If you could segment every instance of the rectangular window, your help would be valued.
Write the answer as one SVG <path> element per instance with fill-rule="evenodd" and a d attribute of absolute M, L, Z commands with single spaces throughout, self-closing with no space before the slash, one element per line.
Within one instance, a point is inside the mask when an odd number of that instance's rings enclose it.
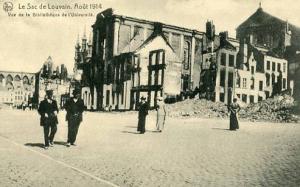
<path fill-rule="evenodd" d="M 277 71 L 280 72 L 281 70 L 281 64 L 279 62 L 277 65 Z"/>
<path fill-rule="evenodd" d="M 224 93 L 220 93 L 220 101 L 223 102 L 224 102 L 225 94 Z"/>
<path fill-rule="evenodd" d="M 270 70 L 270 61 L 267 61 L 267 70 Z"/>
<path fill-rule="evenodd" d="M 106 90 L 106 106 L 109 106 L 110 94 L 110 90 Z"/>
<path fill-rule="evenodd" d="M 266 86 L 270 86 L 270 74 L 267 73 L 266 76 Z"/>
<path fill-rule="evenodd" d="M 263 91 L 263 81 L 259 81 L 259 91 Z"/>
<path fill-rule="evenodd" d="M 223 53 L 221 55 L 221 65 L 226 66 L 226 55 L 227 54 Z"/>
<path fill-rule="evenodd" d="M 250 95 L 250 103 L 254 103 L 254 96 L 252 95 Z"/>
<path fill-rule="evenodd" d="M 229 66 L 234 67 L 234 55 L 229 55 Z"/>
<path fill-rule="evenodd" d="M 254 66 L 251 66 L 251 74 L 254 74 Z"/>
<path fill-rule="evenodd" d="M 260 95 L 258 98 L 258 101 L 262 101 L 263 99 Z"/>
<path fill-rule="evenodd" d="M 247 88 L 247 79 L 245 78 L 241 79 L 243 80 L 243 88 Z"/>
<path fill-rule="evenodd" d="M 250 85 L 251 89 L 253 89 L 255 88 L 255 79 L 253 77 L 251 80 L 251 87 Z"/>
<path fill-rule="evenodd" d="M 240 79 L 241 78 L 237 77 L 236 82 L 236 87 L 239 88 L 240 88 Z"/>
<path fill-rule="evenodd" d="M 265 91 L 266 99 L 269 98 L 270 94 L 270 92 L 269 91 Z"/>
<path fill-rule="evenodd" d="M 242 94 L 242 101 L 246 103 L 247 103 L 247 95 L 246 94 Z"/>
<path fill-rule="evenodd" d="M 226 74 L 225 70 L 221 70 L 220 75 L 220 86 L 225 87 L 225 72 Z"/>
<path fill-rule="evenodd" d="M 233 87 L 233 72 L 229 72 L 228 77 L 228 87 Z"/>
<path fill-rule="evenodd" d="M 272 71 L 276 71 L 276 66 L 275 62 L 272 62 Z"/>
<path fill-rule="evenodd" d="M 286 71 L 286 63 L 283 63 L 283 73 L 287 72 Z"/>
<path fill-rule="evenodd" d="M 282 80 L 283 84 L 281 85 L 283 85 L 283 89 L 286 89 L 286 78 L 283 78 L 283 82 Z"/>

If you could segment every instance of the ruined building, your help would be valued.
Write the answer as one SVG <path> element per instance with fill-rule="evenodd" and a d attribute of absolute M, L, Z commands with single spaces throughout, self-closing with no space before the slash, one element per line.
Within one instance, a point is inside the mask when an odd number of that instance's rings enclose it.
<path fill-rule="evenodd" d="M 45 91 L 49 89 L 52 89 L 54 98 L 57 101 L 58 105 L 62 107 L 65 100 L 64 95 L 66 95 L 69 91 L 69 86 L 70 82 L 69 82 L 67 69 L 64 64 L 58 65 L 60 66 L 55 66 L 52 58 L 49 56 L 43 64 L 41 68 L 35 75 L 36 75 L 34 100 L 35 105 L 36 105 L 41 101 L 44 99 L 46 93 Z"/>
<path fill-rule="evenodd" d="M 300 99 L 300 83 L 299 79 L 300 69 L 300 28 L 296 26 L 269 14 L 259 7 L 256 12 L 241 24 L 237 27 L 237 39 L 241 41 L 247 40 L 252 44 L 261 46 L 279 58 L 285 58 L 288 62 L 288 80 L 293 81 L 295 86 L 294 95 L 296 98 Z"/>
<path fill-rule="evenodd" d="M 113 109 L 136 109 L 140 96 L 146 96 L 151 106 L 155 106 L 155 97 L 159 96 L 172 97 L 188 91 L 193 90 L 199 85 L 202 41 L 201 41 L 203 33 L 198 31 L 151 21 L 118 15 L 113 13 L 112 9 L 107 9 L 97 15 L 96 23 L 93 26 L 93 43 L 91 63 L 89 64 L 91 72 L 87 72 L 91 82 L 85 89 L 91 95 L 88 108 L 99 109 L 109 106 Z"/>
<path fill-rule="evenodd" d="M 288 64 L 286 60 L 268 49 L 267 47 L 252 43 L 250 40 L 240 41 L 228 37 L 228 32 L 221 32 L 218 37 L 210 37 L 210 29 L 212 22 L 207 25 L 208 31 L 205 37 L 211 41 L 213 48 L 211 48 L 207 51 L 203 51 L 203 58 L 201 66 L 200 90 L 200 94 L 204 94 L 207 98 L 219 102 L 231 103 L 234 97 L 245 103 L 254 103 L 263 100 L 284 90 L 288 89 L 289 81 L 287 80 L 288 70 Z"/>
<path fill-rule="evenodd" d="M 268 46 L 260 43 L 262 39 L 248 32 L 244 23 L 238 29 L 238 39 L 229 38 L 227 32 L 223 32 L 218 35 L 215 34 L 215 28 L 212 21 L 208 21 L 206 25 L 206 32 L 202 32 L 157 22 L 149 21 L 115 14 L 110 8 L 97 15 L 96 21 L 93 27 L 93 40 L 86 43 L 86 36 L 82 40 L 82 46 L 77 43 L 75 50 L 75 67 L 81 76 L 81 85 L 83 98 L 87 109 L 93 109 L 98 110 L 107 108 L 119 110 L 136 109 L 141 96 L 146 96 L 152 108 L 156 105 L 155 97 L 173 98 L 191 93 L 199 93 L 199 97 L 217 101 L 229 103 L 235 96 L 245 103 L 254 103 L 267 98 L 286 89 L 292 89 L 293 85 L 288 78 L 290 67 L 285 59 L 285 52 L 289 50 L 288 37 L 293 38 L 290 32 L 271 35 L 275 38 L 285 37 L 286 44 L 281 45 L 273 43 Z M 260 8 L 257 12 L 263 12 Z"/>

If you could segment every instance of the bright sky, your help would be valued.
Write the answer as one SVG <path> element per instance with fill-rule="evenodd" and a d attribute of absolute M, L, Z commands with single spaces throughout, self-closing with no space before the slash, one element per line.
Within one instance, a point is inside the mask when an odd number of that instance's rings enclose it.
<path fill-rule="evenodd" d="M 95 22 L 96 14 L 107 8 L 113 8 L 119 14 L 155 21 L 159 21 L 165 23 L 205 31 L 205 24 L 208 19 L 213 20 L 216 26 L 217 33 L 227 30 L 230 36 L 235 37 L 235 28 L 257 10 L 260 1 L 262 3 L 262 7 L 265 11 L 282 19 L 290 22 L 300 27 L 300 0 L 213 0 L 114 0 L 89 0 L 81 1 L 81 3 L 102 3 L 102 9 L 90 10 L 39 10 L 23 10 L 19 9 L 19 4 L 27 6 L 27 3 L 39 6 L 40 4 L 63 5 L 67 4 L 73 6 L 78 0 L 20 0 L 0 0 L 0 70 L 7 70 L 33 72 L 38 71 L 41 66 L 50 55 L 56 65 L 65 63 L 71 73 L 74 62 L 74 47 L 78 33 L 82 36 L 86 24 L 87 36 L 91 30 L 91 25 Z M 10 17 L 3 10 L 3 3 L 8 1 L 13 2 L 14 6 L 12 13 L 23 13 L 52 12 L 57 13 L 70 12 L 93 13 L 92 17 L 45 18 L 27 17 Z"/>

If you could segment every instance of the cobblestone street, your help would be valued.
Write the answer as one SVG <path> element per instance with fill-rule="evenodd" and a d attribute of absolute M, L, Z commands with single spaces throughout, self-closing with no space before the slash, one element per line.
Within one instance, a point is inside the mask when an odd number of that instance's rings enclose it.
<path fill-rule="evenodd" d="M 269 186 L 300 186 L 300 124 L 280 124 L 241 122 L 239 131 L 233 132 L 228 130 L 228 120 L 196 119 L 185 119 L 169 118 L 162 133 L 156 133 L 154 126 L 155 116 L 153 112 L 149 115 L 146 127 L 147 131 L 144 135 L 136 134 L 137 114 L 133 112 L 117 113 L 85 113 L 83 122 L 80 127 L 77 139 L 77 146 L 68 148 L 64 144 L 66 140 L 67 132 L 64 112 L 59 112 L 59 120 L 58 131 L 55 138 L 55 145 L 48 150 L 43 150 L 43 132 L 39 124 L 39 117 L 36 111 L 26 111 L 0 110 L 0 186 L 120 186 Z"/>

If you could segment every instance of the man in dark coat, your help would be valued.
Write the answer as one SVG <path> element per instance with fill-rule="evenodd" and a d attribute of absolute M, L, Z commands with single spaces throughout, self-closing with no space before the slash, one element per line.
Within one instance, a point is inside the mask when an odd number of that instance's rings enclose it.
<path fill-rule="evenodd" d="M 141 101 L 139 109 L 138 118 L 138 126 L 137 131 L 141 132 L 140 133 L 140 134 L 144 134 L 145 133 L 145 129 L 146 117 L 148 114 L 148 102 L 147 104 L 146 99 L 145 97 L 141 97 Z"/>
<path fill-rule="evenodd" d="M 75 147 L 75 143 L 78 131 L 79 126 L 82 121 L 82 114 L 84 110 L 84 103 L 82 99 L 80 97 L 80 90 L 75 89 L 73 92 L 73 97 L 65 103 L 65 108 L 67 112 L 66 117 L 67 122 L 68 120 L 68 135 L 67 146 L 74 145 Z"/>
<path fill-rule="evenodd" d="M 53 146 L 53 141 L 55 134 L 57 130 L 57 126 L 58 122 L 57 115 L 58 111 L 57 102 L 52 98 L 53 96 L 53 91 L 51 90 L 47 90 L 45 99 L 42 101 L 41 101 L 39 106 L 38 111 L 41 117 L 40 120 L 40 125 L 43 126 L 44 130 L 45 149 L 49 149 L 49 145 L 52 146 Z M 49 132 L 50 130 L 50 134 L 49 136 Z"/>

